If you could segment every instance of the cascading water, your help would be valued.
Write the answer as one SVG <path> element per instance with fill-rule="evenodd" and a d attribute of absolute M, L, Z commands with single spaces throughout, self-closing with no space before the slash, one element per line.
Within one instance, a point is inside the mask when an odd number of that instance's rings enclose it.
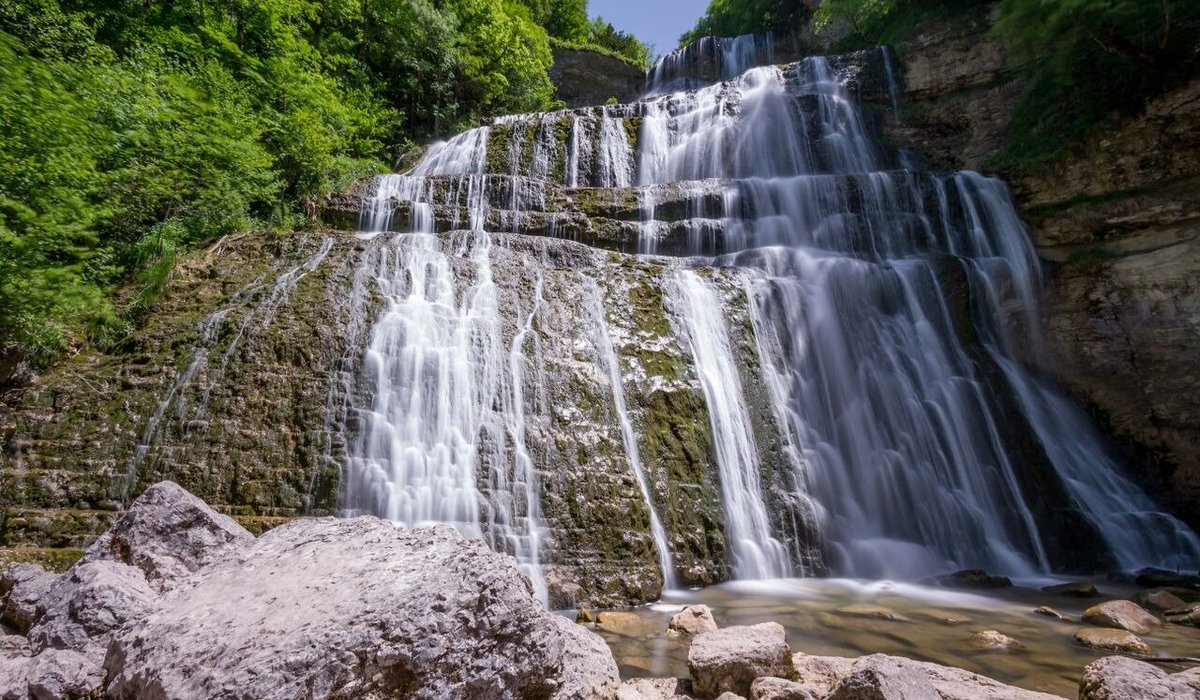
<path fill-rule="evenodd" d="M 535 579 L 554 547 L 541 519 L 539 466 L 532 463 L 526 420 L 540 410 L 536 325 L 546 303 L 539 285 L 518 313 L 514 338 L 502 341 L 489 262 L 489 224 L 521 232 L 550 201 L 548 182 L 568 201 L 607 187 L 613 210 L 635 195 L 637 240 L 620 244 L 629 251 L 693 257 L 669 274 L 667 313 L 692 362 L 707 406 L 734 576 L 757 579 L 803 573 L 804 547 L 822 550 L 825 570 L 848 576 L 918 578 L 973 565 L 1020 576 L 1061 569 L 1072 548 L 1095 544 L 1123 568 L 1200 562 L 1200 540 L 1125 477 L 1080 409 L 1016 359 L 1038 355 L 1039 262 L 1002 183 L 972 173 L 940 174 L 917 166 L 919 158 L 885 148 L 846 87 L 877 79 L 879 97 L 897 106 L 896 72 L 886 51 L 756 68 L 768 46 L 741 38 L 707 47 L 718 68 L 680 68 L 698 62 L 683 53 L 663 62 L 650 77 L 653 95 L 635 104 L 505 118 L 433 148 L 409 177 L 385 176 L 364 208 L 364 231 L 386 231 L 398 202 L 411 206 L 410 231 L 380 248 L 377 279 L 386 301 L 362 364 L 372 402 L 361 406 L 360 439 L 351 450 L 346 506 L 390 515 L 405 522 L 447 521 L 516 555 Z M 625 405 L 620 367 L 604 326 L 604 309 L 590 309 L 618 413 L 621 439 L 640 494 L 650 508 L 652 534 L 666 581 L 672 579 L 671 551 L 639 456 L 637 426 Z M 732 305 L 744 306 L 766 387 L 745 387 L 725 318 Z M 766 468 L 749 405 L 750 396 L 764 396 L 779 436 L 782 470 Z M 694 267 L 722 266 L 741 281 L 745 297 L 734 301 Z M 515 131 L 498 150 L 506 167 L 489 172 L 489 129 Z M 465 227 L 459 251 L 447 251 L 431 231 Z M 734 79 L 687 92 L 665 91 L 719 77 Z M 584 281 L 585 296 L 602 297 Z"/>

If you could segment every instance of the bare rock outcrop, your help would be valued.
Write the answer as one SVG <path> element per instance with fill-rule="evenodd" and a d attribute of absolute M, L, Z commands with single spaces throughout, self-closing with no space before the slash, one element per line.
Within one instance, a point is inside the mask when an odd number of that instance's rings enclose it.
<path fill-rule="evenodd" d="M 184 581 L 160 600 L 144 623 L 127 628 L 114 640 L 105 663 L 109 675 L 108 696 L 135 699 L 157 693 L 170 697 L 277 698 L 381 697 L 398 693 L 414 698 L 539 697 L 560 699 L 612 697 L 619 681 L 611 654 L 600 637 L 544 610 L 510 558 L 490 551 L 483 542 L 464 539 L 449 527 L 402 529 L 371 516 L 349 520 L 321 519 L 295 521 L 268 532 L 247 546 L 235 548 Z"/>
<path fill-rule="evenodd" d="M 1079 700 L 1200 700 L 1200 684 L 1192 683 L 1185 673 L 1169 675 L 1163 670 L 1148 663 L 1121 656 L 1109 656 L 1094 662 L 1084 668 L 1079 688 Z"/>
<path fill-rule="evenodd" d="M 732 692 L 745 696 L 749 695 L 752 682 L 759 677 L 778 677 L 787 678 L 793 675 L 792 654 L 786 642 L 785 629 L 777 623 L 770 622 L 749 626 L 735 626 L 704 633 L 696 637 L 689 646 L 688 659 L 695 693 L 703 697 L 715 697 L 724 692 Z"/>

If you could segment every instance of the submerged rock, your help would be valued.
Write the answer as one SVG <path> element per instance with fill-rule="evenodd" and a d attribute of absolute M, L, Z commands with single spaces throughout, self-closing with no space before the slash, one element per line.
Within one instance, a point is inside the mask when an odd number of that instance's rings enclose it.
<path fill-rule="evenodd" d="M 1041 590 L 1044 592 L 1068 597 L 1081 598 L 1099 597 L 1100 593 L 1094 584 L 1087 582 L 1072 582 L 1043 587 Z"/>
<path fill-rule="evenodd" d="M 1118 629 L 1106 629 L 1084 628 L 1075 633 L 1074 638 L 1080 644 L 1086 647 L 1108 651 L 1149 655 L 1153 650 L 1139 637 L 1127 631 Z"/>
<path fill-rule="evenodd" d="M 993 651 L 1019 649 L 1024 646 L 1021 642 L 998 631 L 994 630 L 986 630 L 973 634 L 968 640 L 968 645 L 973 648 L 979 650 L 989 650 Z"/>
<path fill-rule="evenodd" d="M 113 560 L 136 567 L 144 573 L 147 582 L 157 591 L 169 589 L 175 582 L 202 567 L 227 555 L 227 548 L 250 544 L 254 539 L 253 535 L 230 518 L 215 511 L 201 500 L 173 482 L 165 481 L 150 486 L 135 501 L 115 525 L 87 549 L 81 563 L 108 560 Z"/>
<path fill-rule="evenodd" d="M 892 610 L 885 607 L 867 604 L 853 604 L 837 608 L 836 612 L 843 615 L 854 617 L 870 618 L 891 621 L 909 621 L 905 617 L 896 613 Z"/>
<path fill-rule="evenodd" d="M 966 569 L 935 579 L 936 583 L 943 586 L 967 588 L 990 589 L 1008 587 L 1013 586 L 1010 578 L 1002 576 L 994 576 L 981 569 Z"/>
<path fill-rule="evenodd" d="M 1112 600 L 1093 606 L 1084 611 L 1081 617 L 1082 621 L 1096 626 L 1127 630 L 1136 634 L 1146 634 L 1161 624 L 1155 616 L 1131 601 L 1123 600 Z"/>
<path fill-rule="evenodd" d="M 1166 588 L 1158 588 L 1139 592 L 1131 597 L 1131 601 L 1144 608 L 1152 610 L 1164 611 L 1184 605 L 1185 601 Z"/>
<path fill-rule="evenodd" d="M 785 629 L 777 623 L 769 622 L 750 626 L 736 626 L 703 633 L 693 640 L 688 652 L 688 661 L 695 693 L 703 697 L 714 697 L 728 691 L 748 696 L 752 682 L 759 677 L 789 677 L 793 675 L 792 655 L 787 645 Z"/>
<path fill-rule="evenodd" d="M 1039 615 L 1053 618 L 1062 621 L 1069 621 L 1068 617 L 1060 612 L 1048 606 L 1040 606 L 1032 611 L 1033 613 Z"/>
<path fill-rule="evenodd" d="M 707 632 L 717 630 L 718 626 L 713 616 L 711 609 L 706 605 L 687 605 L 681 611 L 672 617 L 667 630 L 676 634 L 697 635 Z"/>
<path fill-rule="evenodd" d="M 1200 685 L 1193 682 L 1184 673 L 1172 675 L 1148 663 L 1120 656 L 1108 656 L 1084 667 L 1079 687 L 1079 700 L 1200 700 Z"/>
<path fill-rule="evenodd" d="M 511 557 L 491 552 L 482 541 L 466 540 L 449 526 L 403 530 L 377 518 L 297 520 L 270 531 L 248 545 L 231 548 L 158 601 L 151 617 L 115 636 L 105 662 L 109 697 L 301 698 L 365 697 L 401 694 L 409 698 L 542 697 L 558 700 L 613 697 L 618 685 L 617 667 L 602 639 L 562 617 L 545 612 Z"/>

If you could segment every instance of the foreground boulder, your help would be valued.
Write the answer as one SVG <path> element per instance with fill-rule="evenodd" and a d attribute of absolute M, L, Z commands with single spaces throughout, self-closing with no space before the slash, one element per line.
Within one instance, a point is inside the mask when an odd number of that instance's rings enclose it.
<path fill-rule="evenodd" d="M 216 512 L 201 500 L 173 482 L 160 482 L 146 489 L 132 504 L 120 520 L 88 549 L 81 562 L 114 560 L 140 569 L 151 587 L 159 591 L 169 589 L 177 581 L 204 566 L 225 556 L 229 548 L 247 545 L 254 540 L 254 536 L 229 517 Z"/>
<path fill-rule="evenodd" d="M 27 632 L 30 627 L 43 612 L 46 598 L 57 577 L 35 564 L 18 563 L 8 566 L 0 575 L 0 622 L 23 634 Z"/>
<path fill-rule="evenodd" d="M 82 654 L 69 650 L 49 649 L 35 656 L 28 655 L 28 649 L 20 650 L 9 648 L 0 650 L 0 698 L 7 700 L 22 700 L 29 697 L 38 700 L 54 700 L 72 698 L 97 697 L 104 678 L 102 669 Z"/>
<path fill-rule="evenodd" d="M 172 592 L 159 600 L 145 621 L 114 636 L 105 664 L 109 697 L 301 698 L 361 697 L 456 698 L 603 698 L 615 696 L 618 683 L 617 667 L 602 639 L 565 619 L 545 612 L 511 559 L 444 526 L 404 530 L 375 517 L 348 520 L 324 519 L 294 521 L 266 533 L 248 545 L 226 548 L 220 558 L 178 583 Z"/>
<path fill-rule="evenodd" d="M 112 561 L 95 561 L 75 565 L 56 581 L 47 596 L 46 611 L 29 631 L 29 640 L 35 653 L 49 648 L 79 651 L 97 664 L 102 664 L 112 633 L 144 618 L 156 598 L 139 569 Z"/>
<path fill-rule="evenodd" d="M 1146 634 L 1161 624 L 1155 616 L 1135 603 L 1127 600 L 1112 600 L 1091 607 L 1084 611 L 1081 617 L 1083 622 L 1103 627 L 1122 629 L 1140 635 Z"/>
<path fill-rule="evenodd" d="M 1189 672 L 1172 675 L 1148 663 L 1120 656 L 1109 656 L 1094 662 L 1084 668 L 1079 691 L 1079 700 L 1200 700 L 1200 676 Z"/>
<path fill-rule="evenodd" d="M 888 655 L 876 654 L 855 659 L 798 655 L 795 659 L 798 682 L 807 688 L 814 697 L 834 700 L 1062 700 L 1056 696 L 1017 688 L 962 669 Z"/>
<path fill-rule="evenodd" d="M 774 677 L 789 678 L 793 676 L 792 656 L 786 641 L 785 629 L 777 623 L 770 622 L 749 626 L 735 626 L 699 634 L 692 642 L 688 652 L 688 660 L 695 694 L 710 699 L 727 691 L 749 697 L 752 682 L 759 677 Z"/>

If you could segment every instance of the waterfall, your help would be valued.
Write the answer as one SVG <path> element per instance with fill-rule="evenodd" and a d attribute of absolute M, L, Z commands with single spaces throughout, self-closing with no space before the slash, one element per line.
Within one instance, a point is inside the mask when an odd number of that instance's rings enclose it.
<path fill-rule="evenodd" d="M 722 316 L 723 305 L 716 295 L 694 271 L 681 271 L 676 281 L 677 307 L 676 313 L 682 324 L 700 377 L 709 411 L 718 467 L 720 471 L 721 492 L 726 512 L 726 528 L 733 557 L 733 574 L 739 578 L 755 579 L 783 577 L 792 571 L 784 546 L 774 538 L 766 507 L 763 500 L 759 476 L 761 466 L 736 363 Z"/>
<path fill-rule="evenodd" d="M 1200 539 L 1178 520 L 1159 511 L 1074 402 L 1031 366 L 1046 366 L 1040 329 L 1041 265 L 1003 183 L 977 174 L 933 172 L 883 143 L 847 86 L 881 75 L 895 111 L 901 89 L 891 53 L 883 49 L 758 67 L 773 50 L 766 38 L 707 39 L 668 56 L 648 75 L 648 95 L 637 103 L 505 117 L 433 147 L 409 176 L 381 176 L 363 206 L 362 235 L 376 237 L 366 255 L 383 306 L 369 334 L 349 407 L 358 418 L 356 439 L 347 446 L 346 510 L 376 512 L 405 523 L 446 522 L 516 556 L 542 596 L 541 567 L 556 560 L 542 495 L 556 486 L 555 464 L 539 463 L 538 423 L 551 411 L 542 322 L 561 299 L 544 289 L 544 262 L 521 254 L 531 285 L 516 301 L 499 298 L 492 268 L 496 230 L 559 236 L 558 222 L 601 218 L 611 202 L 613 235 L 600 242 L 652 256 L 641 263 L 664 269 L 664 308 L 706 408 L 727 545 L 734 576 L 753 580 L 821 570 L 853 577 L 917 579 L 971 566 L 1011 575 L 1036 575 L 1073 567 L 1194 566 L 1200 559 Z M 600 276 L 580 273 L 581 312 L 594 329 L 600 371 L 612 388 L 620 441 L 637 493 L 647 506 L 658 562 L 671 585 L 674 531 L 659 518 L 635 420 L 609 330 Z M 390 220 L 404 204 L 410 221 Z"/>

